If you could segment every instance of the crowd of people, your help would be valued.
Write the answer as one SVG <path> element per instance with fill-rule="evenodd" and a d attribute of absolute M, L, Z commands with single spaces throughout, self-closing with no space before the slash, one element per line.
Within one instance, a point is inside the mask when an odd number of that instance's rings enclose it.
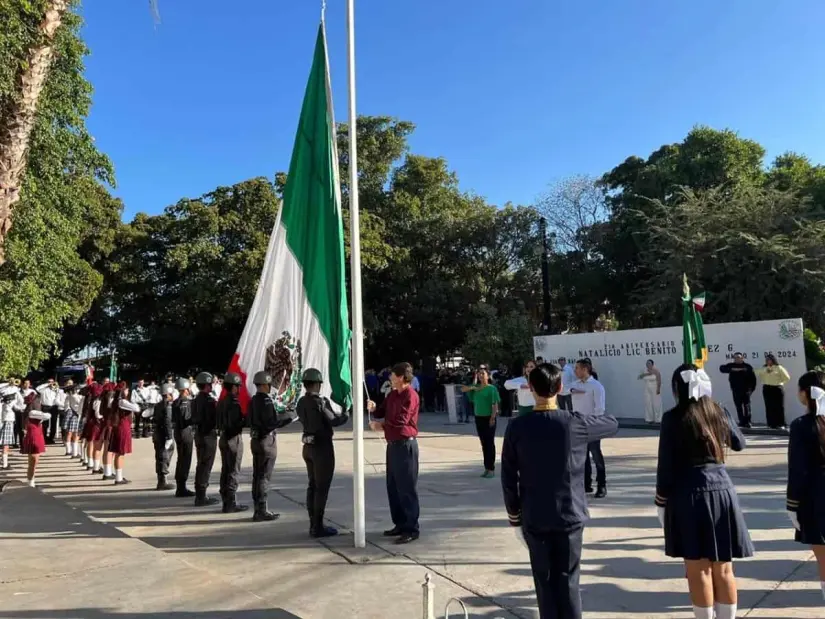
<path fill-rule="evenodd" d="M 276 407 L 272 377 L 262 370 L 253 377 L 257 390 L 245 415 L 239 401 L 242 377 L 228 372 L 221 381 L 203 371 L 192 381 L 182 377 L 159 386 L 108 382 L 58 386 L 52 379 L 34 389 L 27 381 L 0 382 L 2 466 L 8 467 L 8 449 L 17 444 L 29 455 L 28 482 L 35 486 L 37 462 L 53 426 L 61 429 L 67 457 L 115 484 L 130 483 L 122 474 L 133 436 L 133 419 L 142 418 L 154 441 L 158 490 L 174 490 L 177 497 L 194 497 L 196 507 L 218 503 L 206 494 L 217 449 L 221 452 L 220 492 L 225 514 L 247 510 L 235 499 L 243 450 L 242 431 L 249 426 L 253 459 L 254 521 L 277 519 L 267 508 L 267 490 L 276 456 L 276 431 L 298 418 L 303 426 L 303 456 L 308 472 L 307 505 L 312 537 L 336 535 L 323 518 L 334 469 L 333 428 L 347 422 L 348 413 L 338 413 L 320 393 L 323 376 L 312 368 L 303 374 L 304 393 L 294 409 Z M 593 490 L 589 461 L 596 467 L 596 498 L 606 496 L 606 475 L 600 443 L 618 432 L 618 420 L 606 410 L 604 389 L 587 357 L 570 364 L 563 358 L 552 364 L 539 359 L 525 363 L 522 377 L 505 381 L 505 389 L 515 391 L 520 413 L 507 424 L 501 456 L 501 483 L 509 523 L 518 528 L 528 548 L 541 618 L 580 619 L 582 610 L 579 583 L 584 526 L 588 519 L 587 494 Z M 733 619 L 739 600 L 732 562 L 755 553 L 739 498 L 725 465 L 728 450 L 740 451 L 746 447 L 739 420 L 714 400 L 710 377 L 696 365 L 684 364 L 675 370 L 669 384 L 677 405 L 662 414 L 654 504 L 664 535 L 665 554 L 683 560 L 694 616 L 699 619 Z M 825 599 L 825 372 L 811 371 L 798 378 L 798 398 L 805 411 L 790 427 L 786 508 L 798 542 L 812 547 L 818 563 L 822 592 Z M 383 533 L 401 545 L 419 539 L 418 460 L 418 426 L 420 399 L 412 366 L 403 362 L 391 368 L 389 392 L 367 402 L 371 430 L 383 432 L 387 443 L 387 490 L 393 527 Z M 479 367 L 462 390 L 472 406 L 481 445 L 485 479 L 495 475 L 495 427 L 501 412 L 501 396 L 486 367 Z M 728 373 L 750 386 L 743 360 L 735 360 Z M 783 385 L 789 381 L 775 362 L 766 364 L 764 375 L 777 373 Z M 194 492 L 187 487 L 194 447 L 197 459 Z M 178 453 L 174 485 L 166 482 L 173 452 Z M 663 379 L 648 366 L 649 381 L 660 392 Z"/>
<path fill-rule="evenodd" d="M 54 443 L 59 430 L 67 458 L 103 480 L 122 486 L 130 483 L 123 473 L 135 438 L 152 436 L 158 491 L 174 491 L 174 497 L 193 498 L 195 507 L 214 505 L 220 501 L 206 493 L 218 450 L 221 464 L 220 493 L 223 514 L 247 511 L 249 507 L 237 501 L 238 480 L 243 459 L 243 430 L 248 427 L 253 461 L 252 495 L 255 521 L 275 521 L 280 515 L 268 511 L 267 502 L 269 483 L 277 455 L 276 432 L 299 418 L 303 426 L 303 455 L 308 471 L 307 506 L 312 537 L 334 536 L 338 531 L 324 525 L 324 511 L 334 471 L 332 428 L 347 421 L 349 413 L 334 411 L 329 401 L 320 395 L 323 377 L 317 369 L 307 369 L 303 375 L 304 394 L 293 407 L 279 407 L 274 395 L 273 377 L 264 370 L 254 374 L 255 392 L 245 412 L 240 402 L 241 375 L 229 372 L 220 379 L 205 371 L 193 379 L 168 377 L 162 385 L 140 381 L 134 385 L 106 380 L 79 385 L 70 380 L 59 386 L 53 377 L 34 389 L 28 379 L 0 381 L 0 445 L 3 451 L 2 468 L 8 470 L 10 449 L 17 448 L 28 457 L 27 479 L 30 486 L 35 487 L 39 459 L 49 443 Z M 171 459 L 177 453 L 173 484 L 168 481 Z M 194 454 L 196 459 L 193 490 L 188 487 Z"/>

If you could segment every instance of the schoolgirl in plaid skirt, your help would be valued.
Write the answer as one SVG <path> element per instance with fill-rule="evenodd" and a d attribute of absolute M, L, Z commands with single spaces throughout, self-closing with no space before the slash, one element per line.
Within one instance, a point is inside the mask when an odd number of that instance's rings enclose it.
<path fill-rule="evenodd" d="M 14 385 L 9 383 L 0 384 L 0 449 L 2 452 L 2 466 L 0 466 L 4 470 L 9 468 L 8 459 L 10 449 L 15 441 L 14 425 L 15 421 L 15 412 L 14 407 L 20 390 Z"/>

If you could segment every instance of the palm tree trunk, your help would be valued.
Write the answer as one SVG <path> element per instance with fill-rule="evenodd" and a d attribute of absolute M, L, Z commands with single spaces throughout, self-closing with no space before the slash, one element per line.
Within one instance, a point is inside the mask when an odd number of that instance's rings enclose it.
<path fill-rule="evenodd" d="M 56 33 L 68 8 L 70 0 L 52 0 L 39 27 L 37 43 L 30 49 L 25 68 L 20 72 L 18 88 L 11 101 L 0 117 L 0 266 L 4 263 L 4 243 L 12 224 L 12 213 L 14 205 L 20 198 L 20 186 L 27 163 L 28 148 L 32 130 L 35 123 L 38 101 L 49 73 L 54 52 L 53 46 Z"/>

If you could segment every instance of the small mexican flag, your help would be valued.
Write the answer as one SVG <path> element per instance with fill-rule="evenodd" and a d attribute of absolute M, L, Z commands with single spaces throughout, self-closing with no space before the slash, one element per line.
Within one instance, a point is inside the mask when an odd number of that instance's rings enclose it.
<path fill-rule="evenodd" d="M 241 404 L 244 409 L 255 391 L 253 375 L 264 369 L 272 378 L 272 396 L 277 411 L 293 408 L 301 394 L 301 375 L 305 368 L 319 369 L 324 377 L 322 392 L 341 408 L 350 408 L 352 386 L 349 351 L 350 333 L 346 297 L 344 243 L 338 162 L 324 25 L 319 26 L 311 72 L 306 89 L 282 203 L 270 240 L 257 292 L 243 333 L 229 368 L 242 376 Z"/>
<path fill-rule="evenodd" d="M 683 314 L 683 362 L 687 364 L 695 364 L 699 369 L 703 367 L 708 358 L 708 351 L 705 339 L 703 322 L 701 313 L 705 305 L 705 293 L 691 297 L 686 275 L 683 275 L 683 294 L 682 298 Z"/>

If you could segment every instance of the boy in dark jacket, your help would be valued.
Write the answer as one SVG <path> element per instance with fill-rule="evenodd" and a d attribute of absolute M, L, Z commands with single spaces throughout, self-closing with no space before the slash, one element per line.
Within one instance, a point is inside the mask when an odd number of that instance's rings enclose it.
<path fill-rule="evenodd" d="M 502 453 L 501 477 L 505 504 L 511 526 L 521 527 L 529 552 L 541 618 L 580 619 L 582 615 L 579 585 L 581 552 L 584 526 L 589 517 L 584 486 L 584 467 L 588 444 L 615 435 L 618 430 L 618 422 L 614 417 L 606 415 L 583 415 L 558 408 L 556 398 L 562 389 L 561 370 L 552 364 L 541 364 L 529 374 L 529 385 L 537 403 L 533 412 L 511 420 L 506 431 Z"/>

